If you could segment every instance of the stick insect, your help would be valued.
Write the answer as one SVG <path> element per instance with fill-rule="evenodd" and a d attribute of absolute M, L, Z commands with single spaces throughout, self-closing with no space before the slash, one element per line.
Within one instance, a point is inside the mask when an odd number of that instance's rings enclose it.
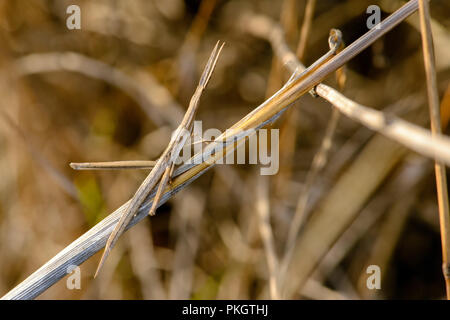
<path fill-rule="evenodd" d="M 200 97 L 210 78 L 217 62 L 219 56 L 224 44 L 219 47 L 219 41 L 210 56 L 202 75 L 197 88 L 191 100 L 187 111 L 180 125 L 175 132 L 169 144 L 161 156 L 156 162 L 152 161 L 124 161 L 108 162 L 86 163 L 71 163 L 71 167 L 78 170 L 97 170 L 138 169 L 152 169 L 150 173 L 133 196 L 127 209 L 120 219 L 107 241 L 104 252 L 101 259 L 94 277 L 96 277 L 104 264 L 110 252 L 119 238 L 124 232 L 126 227 L 138 211 L 145 199 L 156 186 L 159 183 L 149 214 L 154 215 L 158 204 L 164 191 L 172 176 L 174 170 L 175 162 L 189 135 L 192 131 L 193 123 L 198 106 Z M 294 82 L 302 81 L 320 67 L 331 59 L 342 47 L 342 33 L 338 30 L 332 29 L 329 36 L 330 51 L 325 54 L 309 67 L 301 73 L 294 72 L 289 81 L 274 95 L 279 96 Z M 227 141 L 232 140 L 241 136 L 245 136 L 245 132 L 241 133 L 233 133 L 232 137 L 227 139 L 223 137 L 215 140 L 214 142 Z M 314 88 L 309 92 L 314 95 Z"/>
<path fill-rule="evenodd" d="M 193 124 L 199 104 L 200 98 L 208 83 L 214 70 L 219 56 L 224 45 L 218 41 L 211 54 L 203 72 L 198 85 L 192 97 L 187 110 L 181 123 L 172 136 L 171 140 L 159 159 L 155 162 L 149 161 L 122 161 L 106 163 L 72 163 L 71 167 L 79 170 L 94 169 L 98 169 L 153 168 L 135 193 L 130 202 L 127 209 L 121 217 L 108 239 L 102 256 L 94 277 L 96 277 L 104 264 L 110 252 L 125 229 L 135 215 L 146 198 L 154 189 L 159 184 L 148 215 L 153 216 L 163 193 L 172 176 L 177 158 L 186 142 L 192 132 Z"/>

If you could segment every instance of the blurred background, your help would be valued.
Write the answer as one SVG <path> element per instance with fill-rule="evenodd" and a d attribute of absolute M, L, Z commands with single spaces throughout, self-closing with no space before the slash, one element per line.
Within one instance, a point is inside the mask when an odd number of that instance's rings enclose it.
<path fill-rule="evenodd" d="M 367 31 L 367 6 L 375 4 L 381 7 L 383 18 L 402 5 L 403 1 L 329 0 L 312 1 L 298 0 L 191 0 L 92 0 L 88 1 L 42 0 L 0 0 L 0 296 L 5 294 L 68 245 L 129 199 L 148 173 L 144 170 L 110 171 L 72 171 L 69 162 L 155 159 L 161 154 L 184 113 L 208 57 L 218 39 L 227 42 L 202 101 L 196 118 L 203 121 L 203 129 L 214 128 L 224 131 L 275 92 L 289 78 L 267 41 L 253 37 L 239 21 L 249 11 L 272 19 L 283 26 L 288 44 L 308 66 L 328 50 L 327 38 L 330 28 L 340 28 L 348 45 Z M 68 290 L 65 277 L 38 298 L 43 299 L 258 299 L 272 297 L 270 281 L 282 274 L 282 261 L 293 244 L 303 255 L 294 257 L 283 277 L 289 278 L 291 272 L 306 273 L 308 279 L 290 299 L 442 299 L 445 293 L 433 162 L 407 150 L 343 116 L 338 118 L 327 101 L 305 95 L 270 127 L 280 129 L 280 168 L 277 175 L 261 177 L 258 165 L 217 165 L 163 205 L 154 217 L 145 219 L 121 237 L 97 280 L 92 278 L 101 254 L 97 254 L 81 265 L 81 290 Z M 346 65 L 346 86 L 340 91 L 353 100 L 428 128 L 429 120 L 418 17 L 416 13 Z M 431 2 L 443 125 L 446 129 L 450 113 L 450 2 L 435 0 Z M 81 30 L 68 30 L 66 8 L 74 3 L 81 8 Z M 369 290 L 366 285 L 368 265 L 381 267 L 381 290 Z M 307 3 L 315 2 L 311 17 L 311 28 L 301 37 L 302 27 L 308 19 Z M 332 144 L 318 162 L 317 157 L 325 136 Z M 298 232 L 291 231 L 295 212 L 302 218 Z M 338 89 L 333 76 L 325 82 Z M 288 235 L 293 233 L 295 242 L 290 244 Z M 297 49 L 301 38 L 305 48 Z"/>

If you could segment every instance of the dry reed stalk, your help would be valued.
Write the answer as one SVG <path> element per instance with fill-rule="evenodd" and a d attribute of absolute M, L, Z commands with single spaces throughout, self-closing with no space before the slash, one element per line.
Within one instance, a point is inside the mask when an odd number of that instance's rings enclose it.
<path fill-rule="evenodd" d="M 272 229 L 270 222 L 269 186 L 267 180 L 260 176 L 257 183 L 256 209 L 258 218 L 258 225 L 260 234 L 264 245 L 264 249 L 267 261 L 268 271 L 269 275 L 270 297 L 276 300 L 280 299 L 280 293 L 278 277 L 279 272 L 279 263 L 275 249 L 274 240 Z"/>
<path fill-rule="evenodd" d="M 418 188 L 409 188 L 410 191 L 407 196 L 398 199 L 388 210 L 382 224 L 370 251 L 369 257 L 366 260 L 365 266 L 376 264 L 382 270 L 388 270 L 392 257 L 407 223 L 412 210 L 411 210 L 417 199 Z M 376 297 L 383 297 L 381 290 L 367 290 L 367 274 L 363 267 L 356 284 L 358 291 L 363 297 L 372 299 Z M 384 285 L 384 280 L 389 272 L 381 272 L 380 282 L 383 287 Z M 423 170 L 419 174 L 428 172 L 428 170 Z"/>
<path fill-rule="evenodd" d="M 348 300 L 351 298 L 341 293 L 324 286 L 319 282 L 310 278 L 305 284 L 300 293 L 303 296 L 309 299 L 320 300 Z"/>
<path fill-rule="evenodd" d="M 314 28 L 314 32 L 311 32 L 309 36 L 308 45 L 312 48 L 316 47 L 326 36 L 329 29 L 337 26 L 341 26 L 361 16 L 361 14 L 371 5 L 375 3 L 371 0 L 360 0 L 352 2 L 346 1 L 341 1 L 334 6 L 323 11 L 314 18 L 315 25 L 321 27 Z M 401 7 L 402 4 L 396 6 L 392 12 Z"/>
<path fill-rule="evenodd" d="M 281 6 L 280 19 L 280 23 L 285 31 L 286 39 L 288 43 L 292 43 L 295 39 L 298 33 L 298 14 L 299 10 L 298 8 L 299 0 L 284 0 Z"/>
<path fill-rule="evenodd" d="M 300 33 L 300 39 L 298 44 L 296 53 L 297 57 L 299 60 L 303 60 L 309 36 L 314 15 L 315 8 L 316 4 L 316 0 L 307 0 L 305 9 L 305 13 Z"/>
<path fill-rule="evenodd" d="M 292 171 L 295 152 L 295 147 L 297 139 L 298 121 L 300 114 L 300 110 L 297 108 L 290 108 L 283 120 L 280 126 L 281 135 L 280 138 L 280 149 L 284 150 L 285 155 L 282 159 L 280 165 L 280 170 L 276 178 L 276 182 L 277 198 L 281 199 L 281 202 L 286 192 L 286 185 L 285 181 L 289 181 L 292 175 Z M 304 15 L 297 47 L 297 57 L 300 61 L 303 59 L 310 32 L 311 27 L 314 15 L 314 11 L 316 0 L 307 0 Z M 281 23 L 284 29 L 288 29 L 282 23 Z M 273 59 L 277 60 L 276 54 Z M 288 34 L 284 35 L 287 39 Z"/>
<path fill-rule="evenodd" d="M 206 198 L 202 193 L 194 189 L 189 189 L 189 193 L 184 198 L 179 198 L 176 204 L 176 213 L 171 220 L 171 224 L 175 224 L 174 228 L 176 232 L 176 241 L 173 260 L 172 273 L 169 286 L 168 295 L 168 299 L 189 299 L 194 281 L 194 271 L 197 253 L 200 242 L 200 238 L 202 234 L 202 225 L 205 208 Z"/>
<path fill-rule="evenodd" d="M 450 56 L 448 53 L 450 49 L 450 38 L 448 35 L 448 30 L 441 24 L 436 20 L 430 17 L 430 21 L 431 29 L 433 34 L 434 42 L 434 49 L 436 69 L 438 70 L 445 70 L 450 67 Z M 380 0 L 380 6 L 383 11 L 390 13 L 396 10 L 398 6 L 402 5 L 403 1 L 397 0 Z M 421 25 L 419 16 L 412 16 L 404 21 L 421 33 Z"/>
<path fill-rule="evenodd" d="M 350 165 L 351 160 L 355 158 L 358 152 L 376 133 L 367 129 L 366 127 L 361 127 L 341 146 L 340 146 L 328 161 L 327 165 L 322 174 L 321 184 L 316 185 L 314 197 L 310 196 L 304 214 L 309 215 L 312 208 L 318 204 L 318 200 L 322 198 L 327 190 L 330 190 L 332 182 L 337 179 L 346 166 Z M 403 98 L 395 103 L 381 110 L 386 113 L 394 113 L 400 115 L 404 115 L 423 106 L 423 100 L 422 96 L 416 94 Z"/>
<path fill-rule="evenodd" d="M 297 61 L 289 51 L 282 39 L 282 33 L 278 30 L 277 34 L 272 27 L 269 32 L 267 28 L 265 32 L 260 30 L 263 23 L 259 20 L 259 30 L 250 27 L 249 29 L 259 36 L 265 37 L 273 44 L 274 50 L 278 50 L 281 52 L 280 57 L 291 70 L 293 69 Z M 381 117 L 383 118 L 378 117 L 378 119 L 374 118 L 373 120 L 377 120 L 379 121 L 368 121 L 373 123 L 371 124 L 372 130 L 377 124 L 377 127 L 384 130 L 379 131 L 389 137 L 391 137 L 397 133 L 391 132 L 387 126 L 382 126 L 386 128 L 381 128 L 379 125 L 381 120 L 382 123 L 390 122 L 387 117 Z M 333 101 L 338 101 L 340 94 L 336 92 L 331 88 L 327 88 L 323 85 L 319 85 L 317 89 L 317 94 L 326 96 L 330 98 L 330 95 L 335 98 Z M 416 140 L 412 141 L 404 135 L 402 138 L 404 144 L 411 147 L 410 143 L 415 144 Z M 345 99 L 341 99 L 341 102 L 350 102 L 343 104 L 348 106 L 352 105 L 353 107 L 356 105 L 354 102 L 346 101 L 346 97 Z M 415 146 L 420 148 L 414 150 L 418 151 L 418 149 L 422 150 L 427 147 L 425 143 L 420 146 Z M 426 134 L 428 139 L 430 137 L 429 133 L 421 129 L 422 133 Z M 447 272 L 447 265 L 445 265 L 445 269 L 444 273 L 450 275 L 450 272 Z M 347 116 L 352 114 L 348 112 L 350 108 L 346 108 Z M 408 144 L 404 143 L 404 138 L 411 141 L 408 142 Z M 436 139 L 434 133 L 431 137 L 432 140 Z M 433 153 L 428 153 L 428 156 L 433 156 Z M 417 10 L 417 1 L 414 4 Z M 361 118 L 358 120 L 369 120 L 367 119 Z M 366 122 L 366 126 L 368 123 L 365 121 L 361 121 L 362 123 Z M 403 134 L 397 135 L 400 139 L 400 137 Z M 413 3 L 413 1 L 410 1 L 409 4 Z M 407 122 L 403 124 L 408 125 Z M 379 114 L 378 116 L 383 115 Z M 442 178 L 441 183 L 442 185 Z"/>
<path fill-rule="evenodd" d="M 289 270 L 289 286 L 295 278 L 299 286 L 317 269 L 319 264 L 335 242 L 344 233 L 348 226 L 358 215 L 365 204 L 386 179 L 391 172 L 404 157 L 406 150 L 401 146 L 386 139 L 380 135 L 376 135 L 364 148 L 349 167 L 342 173 L 312 214 L 312 218 L 308 222 L 308 226 L 303 231 L 297 241 L 294 258 Z M 297 288 L 290 288 L 287 297 L 292 293 Z M 409 189 L 404 187 L 391 189 L 392 190 L 400 189 L 405 191 Z M 416 117 L 423 120 L 423 114 Z"/>
<path fill-rule="evenodd" d="M 281 113 L 294 101 L 320 83 L 325 77 L 334 72 L 359 53 L 402 21 L 411 14 L 417 10 L 417 0 L 412 0 L 383 21 L 384 28 L 378 29 L 372 29 L 339 54 L 316 70 L 301 81 L 292 81 L 271 98 L 255 109 L 231 127 L 232 133 L 258 129 L 277 119 Z M 127 202 L 68 246 L 12 290 L 1 299 L 31 299 L 37 296 L 66 275 L 66 267 L 72 264 L 79 265 L 101 249 L 122 215 L 130 203 Z M 212 155 L 208 149 L 203 152 L 206 154 L 197 154 L 192 160 L 207 159 L 199 164 L 185 164 L 175 171 L 173 180 L 170 188 L 166 189 L 159 203 L 159 206 L 212 167 L 217 161 L 236 149 L 237 145 L 226 145 L 220 142 L 223 137 L 218 137 L 216 147 L 225 152 Z M 155 194 L 151 193 L 145 200 L 134 217 L 126 227 L 127 230 L 146 216 Z M 324 86 L 318 85 L 319 94 L 333 100 L 323 90 Z M 450 163 L 450 155 L 444 157 L 442 151 L 437 151 L 433 154 L 441 156 Z M 447 139 L 442 138 L 441 145 L 448 147 L 450 143 Z M 297 61 L 296 57 L 285 48 L 292 61 Z M 336 104 L 342 106 L 342 96 L 338 95 Z M 426 140 L 435 146 L 439 143 L 437 138 L 433 140 Z M 354 111 L 360 109 L 351 104 L 345 104 Z M 238 145 L 245 140 L 244 136 L 238 138 Z M 275 38 L 280 41 L 280 45 L 284 47 L 283 38 Z M 415 126 L 407 132 L 418 130 Z M 301 66 L 299 63 L 294 69 Z M 397 119 L 394 123 L 399 123 Z"/>
<path fill-rule="evenodd" d="M 333 138 L 340 115 L 337 109 L 333 109 L 330 120 L 320 147 L 314 157 L 313 162 L 306 178 L 305 184 L 298 201 L 294 217 L 289 229 L 285 248 L 286 248 L 284 256 L 282 260 L 282 265 L 281 270 L 282 278 L 289 262 L 301 224 L 306 219 L 304 217 L 309 194 L 319 172 L 325 165 L 328 152 L 331 147 Z M 316 0 L 308 0 L 306 4 L 304 20 L 301 28 L 299 41 L 296 52 L 297 58 L 301 61 L 304 57 L 307 44 L 313 20 Z M 292 128 L 284 128 L 293 133 L 297 132 L 297 121 L 288 122 Z M 345 82 L 342 69 L 338 69 L 336 76 L 343 81 L 338 82 L 342 84 Z M 298 109 L 294 109 L 295 114 L 290 115 L 296 120 L 298 116 Z M 295 145 L 295 139 L 296 135 L 287 138 L 293 140 L 290 144 Z"/>
<path fill-rule="evenodd" d="M 438 134 L 434 136 L 427 130 L 398 118 L 359 104 L 346 97 L 327 85 L 319 84 L 316 88 L 316 93 L 336 107 L 340 112 L 367 127 L 378 132 L 395 141 L 431 159 L 435 157 L 450 165 L 450 150 L 449 145 L 450 139 L 446 136 Z M 284 41 L 281 28 L 267 17 L 253 14 L 246 13 L 241 21 L 242 28 L 255 36 L 268 40 L 284 66 L 292 72 L 304 69 L 303 65 L 299 62 L 294 53 L 289 49 Z M 403 20 L 418 9 L 418 0 L 411 0 L 382 22 L 382 26 L 379 30 L 385 33 L 394 27 L 393 22 L 399 19 Z M 369 43 L 373 43 L 373 35 L 369 35 L 377 28 L 373 28 L 329 62 L 331 64 L 341 60 L 342 56 L 354 51 L 363 43 L 371 39 Z M 315 72 L 313 76 L 319 76 L 318 72 L 331 71 L 326 65 Z M 333 72 L 338 69 L 333 68 Z"/>
<path fill-rule="evenodd" d="M 286 40 L 289 44 L 293 39 L 297 30 L 297 19 L 296 0 L 284 0 L 281 6 L 280 19 L 280 23 L 281 27 L 285 30 L 285 34 Z M 285 80 L 283 71 L 280 63 L 276 56 L 273 55 L 271 65 L 266 87 L 265 98 L 267 99 L 282 86 Z"/>
<path fill-rule="evenodd" d="M 174 64 L 174 70 L 176 73 L 177 80 L 172 91 L 176 92 L 175 96 L 179 96 L 182 101 L 188 100 L 193 89 L 195 89 L 195 81 L 197 73 L 197 64 L 196 55 L 202 38 L 207 28 L 209 21 L 217 3 L 217 0 L 206 0 L 201 2 L 198 11 L 186 35 L 183 43 Z"/>
<path fill-rule="evenodd" d="M 433 38 L 431 28 L 429 6 L 428 0 L 419 0 L 419 10 L 424 60 L 426 75 L 430 117 L 431 123 L 431 131 L 433 136 L 439 135 L 442 131 L 441 126 L 441 122 L 437 84 Z M 446 286 L 447 300 L 450 300 L 450 233 L 450 226 L 449 205 L 445 165 L 442 161 L 436 160 L 435 165 L 436 184 L 439 209 L 439 216 L 441 232 L 442 253 L 443 263 L 442 267 Z"/>
<path fill-rule="evenodd" d="M 315 155 L 310 169 L 307 174 L 304 185 L 300 194 L 294 216 L 289 228 L 283 257 L 280 270 L 280 278 L 283 280 L 293 254 L 297 237 L 301 227 L 307 218 L 306 207 L 312 187 L 320 171 L 326 164 L 328 153 L 332 145 L 332 141 L 337 125 L 339 118 L 339 112 L 337 109 L 333 109 L 331 117 L 319 150 Z"/>
<path fill-rule="evenodd" d="M 348 226 L 355 218 L 368 200 L 405 155 L 407 150 L 379 135 L 372 139 L 358 155 L 349 168 L 341 175 L 313 213 L 306 227 L 297 239 L 292 261 L 288 268 L 283 285 L 284 290 L 283 297 L 293 297 L 312 274 L 331 247 Z M 374 155 L 377 155 L 377 161 L 374 160 Z"/>
<path fill-rule="evenodd" d="M 273 181 L 275 194 L 273 198 L 276 199 L 275 206 L 281 205 L 284 201 L 287 194 L 286 190 L 287 186 L 286 181 L 289 181 L 292 171 L 293 158 L 295 153 L 295 144 L 297 133 L 291 129 L 296 129 L 296 125 L 299 111 L 298 108 L 289 108 L 279 124 L 280 132 L 279 143 L 279 147 L 283 152 L 284 156 L 280 159 L 279 170 Z M 298 21 L 298 13 L 297 6 L 299 1 L 295 0 L 284 0 L 281 6 L 280 21 L 280 25 L 283 29 L 285 38 L 287 43 L 291 44 L 295 43 L 295 38 L 297 37 Z M 270 72 L 266 88 L 266 99 L 282 86 L 286 79 L 286 73 L 277 56 L 273 53 Z M 282 219 L 280 214 L 273 215 L 274 221 L 274 233 L 285 234 L 288 226 Z M 276 288 L 277 299 L 279 299 L 277 283 Z M 271 285 L 271 295 L 274 296 L 272 288 L 275 286 Z"/>
<path fill-rule="evenodd" d="M 411 174 L 405 173 L 405 178 L 396 180 L 405 181 L 405 184 L 398 184 L 391 187 L 391 182 L 384 188 L 382 193 L 371 200 L 359 214 L 355 220 L 340 237 L 322 260 L 313 277 L 320 280 L 331 272 L 345 256 L 350 249 L 383 214 L 385 205 L 383 200 L 388 199 L 387 195 L 397 191 L 407 189 L 418 182 L 414 180 L 405 179 Z M 336 153 L 330 160 L 328 167 L 325 173 L 326 181 L 336 181 L 339 174 L 345 166 L 349 165 L 350 160 L 356 157 L 357 151 L 361 146 L 366 144 L 370 138 L 374 136 L 374 132 L 368 130 L 362 126 Z M 402 99 L 392 105 L 385 108 L 383 112 L 395 113 L 404 115 L 406 111 L 411 112 L 423 106 L 424 100 L 422 96 L 415 94 Z M 321 188 L 329 190 L 330 186 L 323 186 L 330 183 L 321 183 Z M 322 190 L 321 194 L 325 193 Z"/>
<path fill-rule="evenodd" d="M 280 273 L 280 281 L 283 282 L 295 248 L 295 241 L 302 225 L 306 218 L 306 207 L 311 189 L 319 173 L 326 163 L 328 155 L 340 116 L 338 109 L 334 108 L 319 149 L 315 155 L 310 169 L 307 174 L 305 182 L 298 200 L 294 216 L 288 230 L 285 248 L 281 264 Z M 303 56 L 310 27 L 314 13 L 315 1 L 308 1 L 307 6 L 307 11 L 305 15 L 305 21 L 302 27 L 301 36 L 297 50 L 297 56 L 299 59 Z M 343 87 L 345 77 L 342 68 L 336 71 L 336 75 Z M 290 131 L 296 132 L 296 123 L 291 122 L 292 127 Z M 344 46 L 341 38 L 338 53 Z M 298 114 L 298 110 L 294 116 L 295 118 Z M 290 138 L 295 141 L 294 137 Z"/>
<path fill-rule="evenodd" d="M 135 230 L 128 235 L 128 245 L 131 264 L 134 273 L 139 280 L 143 299 L 167 299 L 167 293 L 160 275 L 159 264 L 156 258 L 154 245 L 151 232 L 149 234 L 149 228 L 150 220 L 147 219 L 148 223 L 142 223 L 135 226 Z M 135 245 L 137 243 L 140 245 Z"/>
<path fill-rule="evenodd" d="M 401 198 L 408 198 L 411 190 L 417 189 L 418 184 L 423 181 L 423 178 L 430 172 L 426 162 L 422 161 L 414 161 L 411 164 L 407 162 L 401 166 L 398 173 L 388 182 L 381 192 L 374 197 L 370 201 L 361 211 L 358 216 L 340 236 L 323 258 L 312 276 L 312 278 L 322 281 L 326 279 L 331 272 L 335 269 L 353 247 L 384 214 L 389 205 L 393 205 L 393 200 Z"/>

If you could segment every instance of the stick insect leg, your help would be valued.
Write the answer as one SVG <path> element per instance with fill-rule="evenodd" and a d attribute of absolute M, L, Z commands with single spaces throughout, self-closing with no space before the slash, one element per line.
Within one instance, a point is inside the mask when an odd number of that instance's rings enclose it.
<path fill-rule="evenodd" d="M 113 161 L 111 162 L 99 162 L 77 163 L 70 163 L 70 166 L 75 170 L 112 170 L 135 169 L 152 169 L 155 165 L 157 161 Z"/>
<path fill-rule="evenodd" d="M 172 164 L 166 168 L 161 179 L 151 207 L 148 214 L 151 216 L 154 216 L 156 211 L 157 206 L 161 198 L 167 184 L 169 180 L 171 171 L 173 171 L 172 169 L 174 165 Z"/>

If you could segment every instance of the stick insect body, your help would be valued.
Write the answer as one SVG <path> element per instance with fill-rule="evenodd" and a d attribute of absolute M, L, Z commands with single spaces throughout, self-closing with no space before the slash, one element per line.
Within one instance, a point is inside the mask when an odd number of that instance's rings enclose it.
<path fill-rule="evenodd" d="M 122 169 L 145 169 L 152 168 L 150 173 L 140 186 L 132 198 L 127 209 L 120 219 L 107 241 L 104 252 L 97 269 L 94 277 L 96 277 L 113 247 L 139 209 L 143 202 L 159 183 L 152 205 L 149 211 L 149 215 L 154 215 L 157 207 L 166 187 L 170 180 L 174 170 L 175 162 L 192 131 L 193 124 L 201 95 L 206 87 L 214 69 L 224 44 L 219 47 L 219 41 L 210 56 L 197 87 L 192 97 L 187 111 L 181 123 L 173 135 L 169 144 L 161 156 L 156 162 L 152 161 L 124 161 L 96 163 L 71 163 L 72 168 L 79 170 Z M 275 99 L 280 96 L 289 88 L 292 83 L 302 81 L 327 62 L 342 48 L 342 33 L 338 30 L 332 29 L 329 36 L 330 51 L 328 52 L 300 74 L 294 73 L 291 78 L 272 98 Z M 236 138 L 243 134 L 241 131 L 230 138 Z M 309 92 L 314 95 L 314 88 Z M 218 138 L 215 142 L 223 140 Z"/>
<path fill-rule="evenodd" d="M 120 219 L 107 241 L 104 252 L 97 269 L 94 277 L 97 276 L 105 261 L 118 239 L 123 233 L 126 227 L 135 215 L 146 198 L 159 182 L 158 188 L 148 215 L 154 215 L 160 199 L 172 175 L 176 160 L 192 130 L 193 124 L 198 107 L 201 95 L 208 83 L 210 79 L 224 44 L 220 45 L 218 41 L 210 56 L 194 94 L 191 100 L 187 111 L 181 123 L 173 135 L 169 144 L 161 156 L 154 165 L 153 169 L 140 186 L 132 198 L 127 209 Z M 71 166 L 76 168 L 76 163 Z"/>

